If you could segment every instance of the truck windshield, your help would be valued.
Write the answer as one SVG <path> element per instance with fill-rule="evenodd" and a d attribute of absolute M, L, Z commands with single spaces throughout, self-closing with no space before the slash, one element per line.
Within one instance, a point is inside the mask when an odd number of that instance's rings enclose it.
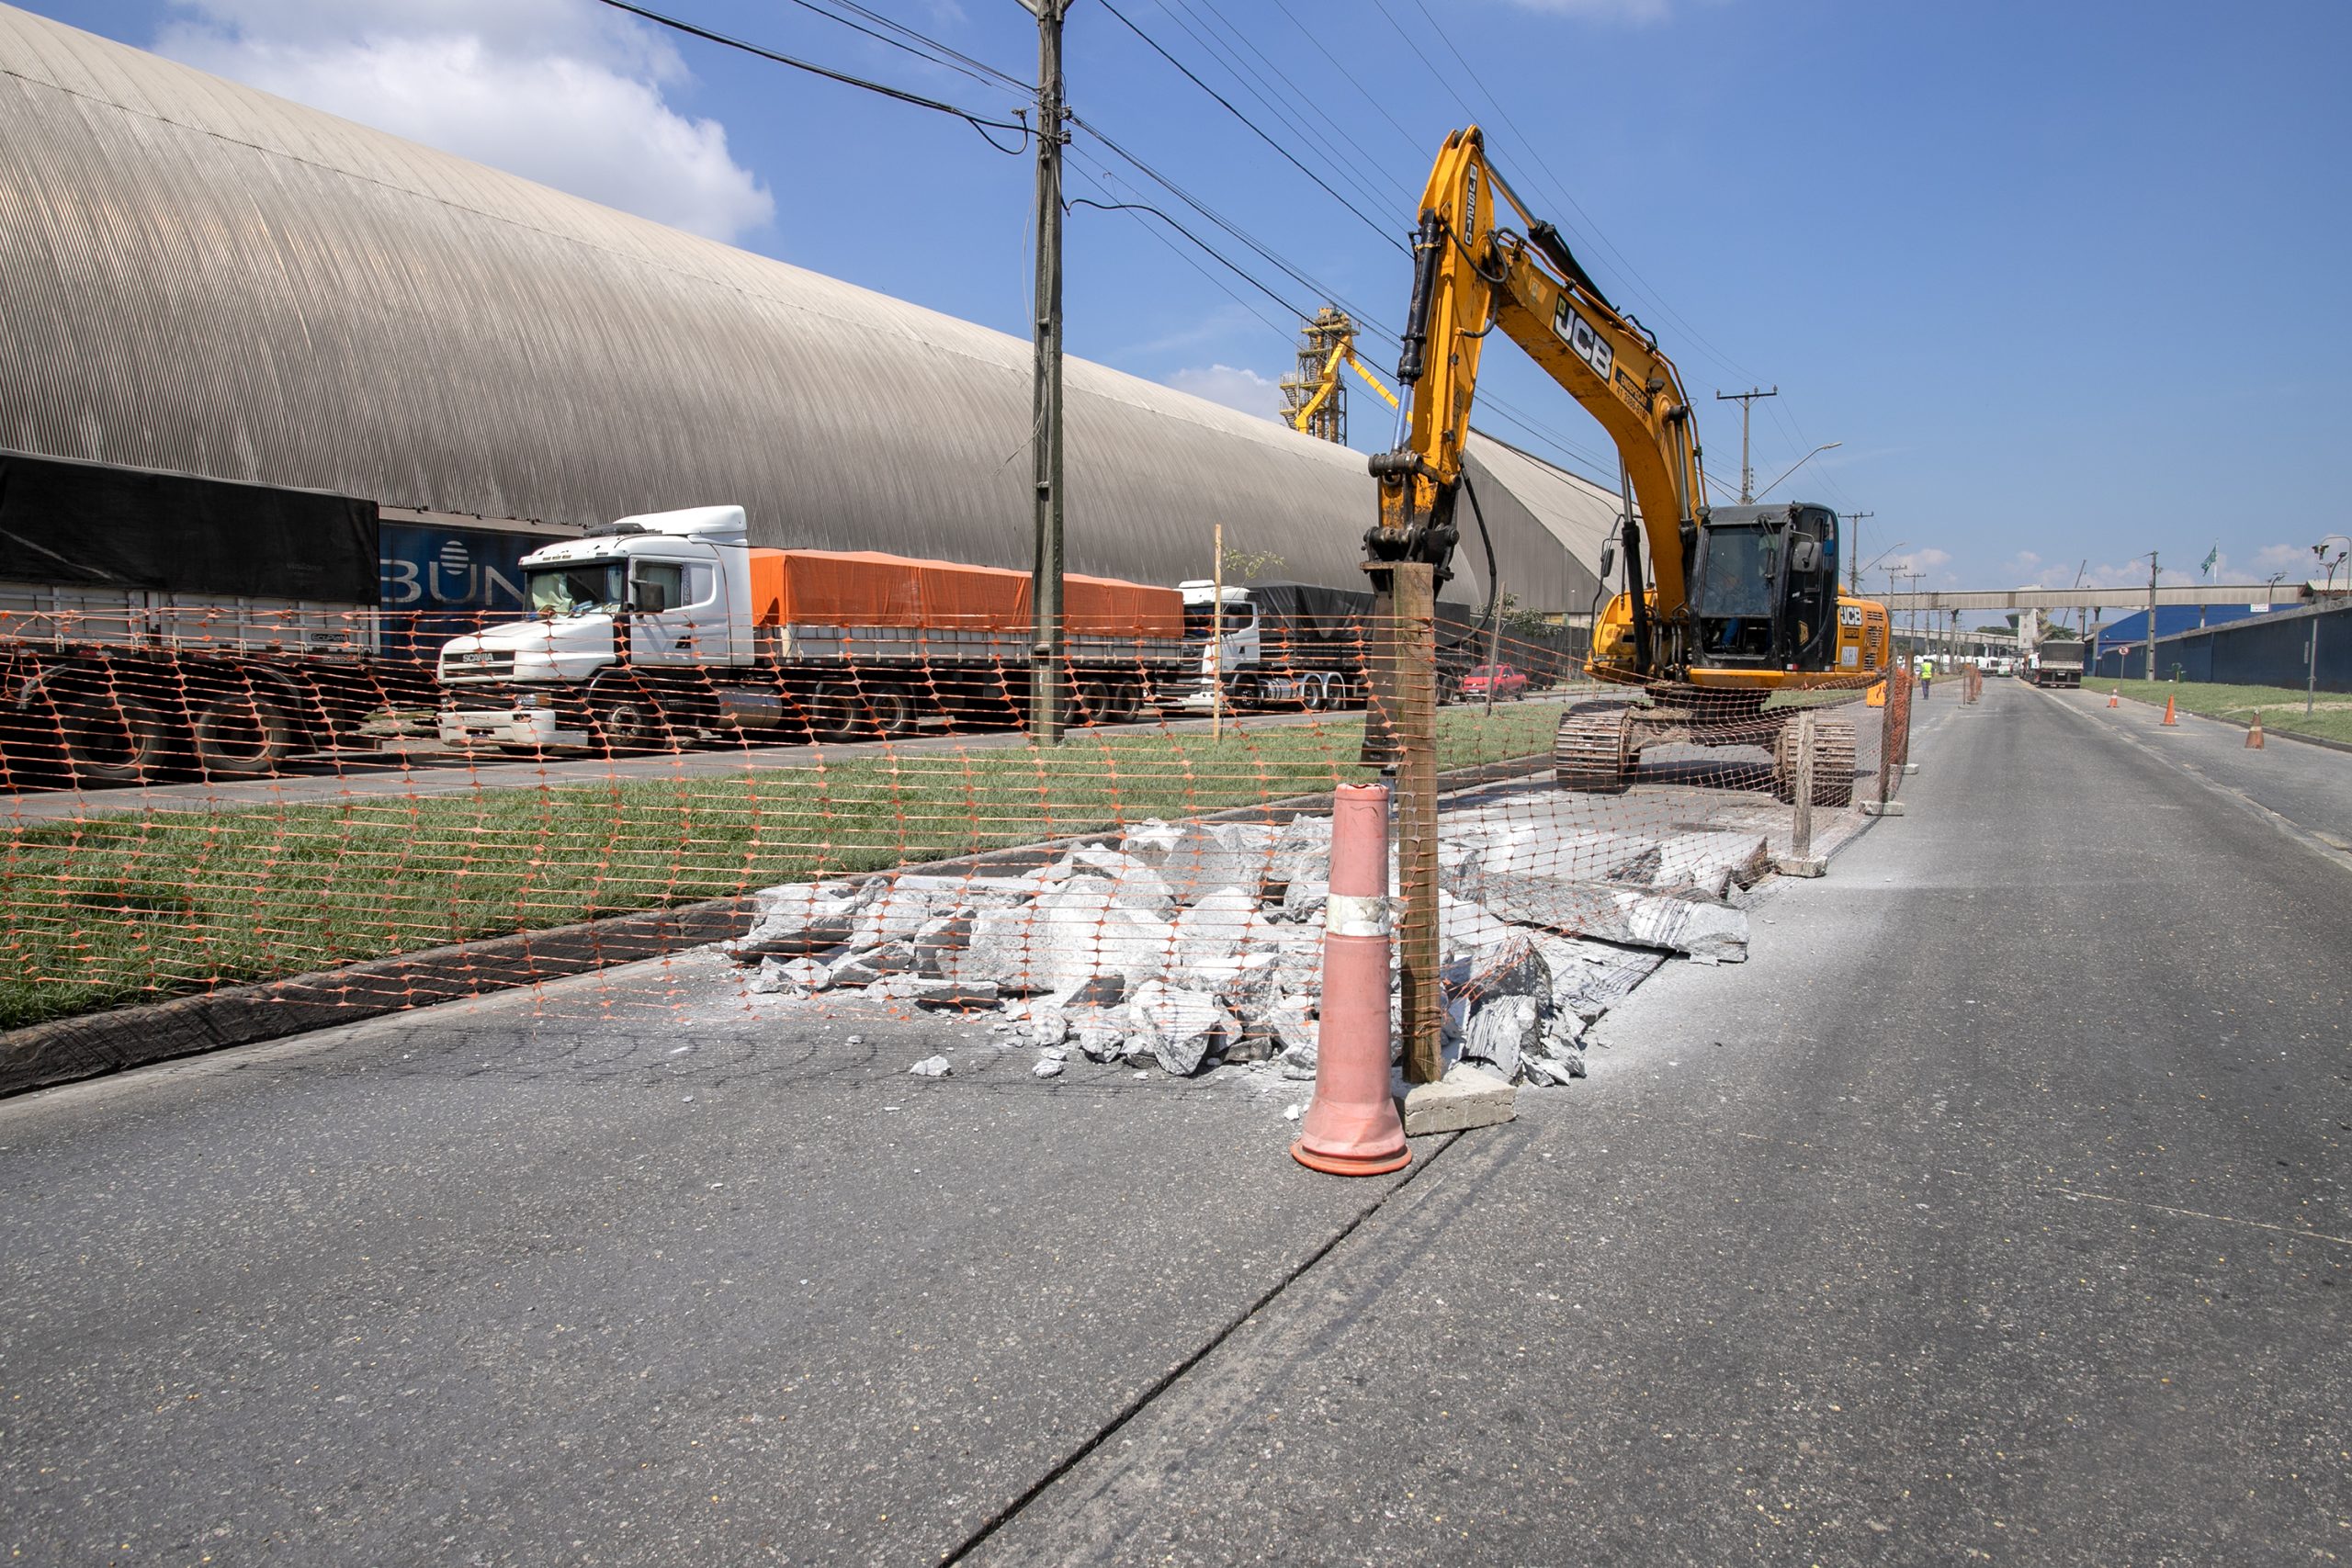
<path fill-rule="evenodd" d="M 1756 528 L 1710 528 L 1704 533 L 1700 579 L 1693 593 L 1700 614 L 1711 618 L 1743 616 L 1770 617 L 1773 612 L 1773 582 L 1769 570 L 1776 562 L 1770 535 Z"/>
<path fill-rule="evenodd" d="M 532 613 L 563 615 L 619 611 L 623 604 L 625 590 L 624 563 L 616 560 L 579 562 L 530 568 L 526 570 L 526 601 Z"/>
<path fill-rule="evenodd" d="M 1211 635 L 1215 607 L 1207 604 L 1196 604 L 1184 606 L 1184 637 L 1193 640 L 1206 640 Z M 1256 622 L 1255 605 L 1245 603 L 1227 603 L 1224 608 L 1222 630 L 1228 637 L 1246 630 Z"/>

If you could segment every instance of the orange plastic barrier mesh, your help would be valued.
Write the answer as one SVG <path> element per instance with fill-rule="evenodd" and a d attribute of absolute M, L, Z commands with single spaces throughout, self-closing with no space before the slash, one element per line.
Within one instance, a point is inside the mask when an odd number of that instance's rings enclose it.
<path fill-rule="evenodd" d="M 1091 1073 L 1247 1073 L 1275 1089 L 1313 1076 L 1331 791 L 1383 776 L 1362 760 L 1379 626 L 1263 641 L 1270 657 L 1204 686 L 1202 641 L 1182 642 L 1163 592 L 1072 581 L 1072 600 L 1125 629 L 1071 660 L 1066 740 L 1040 748 L 1023 728 L 1030 675 L 930 601 L 938 644 L 920 658 L 740 671 L 616 665 L 571 688 L 440 685 L 430 664 L 369 651 L 436 646 L 462 626 L 377 613 L 198 611 L 0 616 L 0 1093 L 75 1076 L 98 1064 L 453 1000 L 528 1021 L 566 1020 L 545 1070 L 685 1071 L 670 1054 L 715 1040 L 741 1065 L 774 1051 L 886 1053 L 885 1070 L 1077 1081 Z M 1747 912 L 1792 844 L 1797 732 L 1812 738 L 1812 853 L 1833 856 L 1903 778 L 1910 685 L 1693 699 L 1679 708 L 1583 676 L 1581 629 L 1517 621 L 1469 636 L 1432 629 L 1442 700 L 1432 715 L 1442 795 L 1431 882 L 1396 897 L 1438 918 L 1448 1053 L 1533 1085 L 1566 1085 L 1584 1070 L 1584 1030 L 1662 962 L 1744 953 Z M 443 715 L 498 705 L 553 718 L 560 743 L 446 742 Z M 847 556 L 798 612 L 854 620 L 877 609 Z M 1018 595 L 965 608 L 978 629 L 1001 629 Z M 1961 722 L 2000 723 L 1997 691 Z"/>

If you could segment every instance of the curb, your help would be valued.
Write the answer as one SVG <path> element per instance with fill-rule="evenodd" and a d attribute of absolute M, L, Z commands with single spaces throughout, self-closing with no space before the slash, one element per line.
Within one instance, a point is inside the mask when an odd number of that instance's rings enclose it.
<path fill-rule="evenodd" d="M 48 1021 L 0 1034 L 0 1099 L 167 1061 L 517 988 L 675 953 L 742 934 L 757 906 L 754 896 L 742 895 L 444 946 L 274 981 L 250 984 Z M 1112 828 L 943 860 L 851 874 L 879 875 L 895 872 L 951 875 L 1043 859 L 1121 829 Z M 1552 761 L 1547 752 L 1441 773 L 1438 784 L 1449 792 L 1521 777 Z M 1332 795 L 1327 792 L 1237 807 L 1185 819 L 1209 822 L 1261 820 L 1330 807 Z"/>
<path fill-rule="evenodd" d="M 2280 739 L 2346 753 L 2352 754 L 2352 743 L 2302 734 L 2281 728 L 2277 729 L 2266 728 L 2265 739 Z M 2183 709 L 2177 711 L 2185 716 L 2222 724 L 2243 730 L 2251 730 L 2251 721 L 2241 721 L 2224 716 L 2197 713 Z M 2120 700 L 2155 709 L 2158 705 L 2143 698 L 2123 695 Z"/>

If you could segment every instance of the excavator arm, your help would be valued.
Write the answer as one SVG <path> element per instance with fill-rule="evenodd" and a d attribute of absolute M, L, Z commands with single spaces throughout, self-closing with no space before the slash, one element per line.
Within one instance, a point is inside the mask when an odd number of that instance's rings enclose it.
<path fill-rule="evenodd" d="M 1457 534 L 1453 516 L 1481 353 L 1487 333 L 1499 328 L 1606 428 L 1619 451 L 1640 515 L 1656 586 L 1654 595 L 1634 594 L 1635 659 L 1646 664 L 1653 644 L 1649 615 L 1670 641 L 1678 637 L 1688 598 L 1683 561 L 1704 500 L 1700 446 L 1679 372 L 1645 331 L 1609 303 L 1550 225 L 1534 219 L 1485 158 L 1481 132 L 1475 127 L 1453 133 L 1437 159 L 1425 191 L 1415 244 L 1415 280 L 1397 377 L 1402 396 L 1396 448 L 1372 460 L 1381 484 L 1380 522 L 1367 540 L 1376 558 L 1428 558 L 1442 570 Z M 1527 227 L 1523 234 L 1497 228 L 1494 206 L 1498 196 Z M 1629 580 L 1643 581 L 1635 537 L 1628 534 Z"/>

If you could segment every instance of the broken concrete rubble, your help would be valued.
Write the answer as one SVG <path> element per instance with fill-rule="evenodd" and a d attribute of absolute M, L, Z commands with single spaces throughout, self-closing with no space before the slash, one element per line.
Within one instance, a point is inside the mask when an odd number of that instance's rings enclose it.
<path fill-rule="evenodd" d="M 1220 1051 L 1228 1039 L 1238 1034 L 1238 1025 L 1209 994 L 1170 987 L 1154 979 L 1137 987 L 1127 1007 L 1132 1023 L 1129 1055 L 1136 1055 L 1133 1043 L 1140 1038 L 1148 1053 L 1165 1071 L 1179 1077 L 1191 1077 L 1210 1055 Z"/>
<path fill-rule="evenodd" d="M 759 895 L 757 921 L 725 952 L 756 969 L 748 988 L 767 996 L 805 998 L 819 991 L 936 1010 L 994 1010 L 1016 1040 L 1041 1047 L 1039 1071 L 1070 1053 L 1190 1077 L 1216 1063 L 1268 1063 L 1260 1080 L 1314 1077 L 1331 820 L 1308 813 L 1283 824 L 1146 821 L 1110 842 L 1081 841 L 1042 868 L 1016 875 L 906 874 L 782 886 Z M 1762 834 L 1690 828 L 1664 839 L 1591 827 L 1588 807 L 1554 791 L 1490 792 L 1441 819 L 1438 900 L 1447 1007 L 1445 1058 L 1534 1084 L 1564 1084 L 1584 1075 L 1583 1032 L 1674 952 L 1708 963 L 1745 957 L 1747 916 L 1725 901 L 1769 869 Z"/>
<path fill-rule="evenodd" d="M 1174 825 L 1151 820 L 1129 830 L 1119 845 L 1120 852 L 1143 862 L 1159 874 L 1180 903 L 1192 904 L 1218 888 L 1238 886 L 1254 897 L 1266 876 L 1274 845 L 1283 830 L 1261 824 L 1190 822 Z"/>

